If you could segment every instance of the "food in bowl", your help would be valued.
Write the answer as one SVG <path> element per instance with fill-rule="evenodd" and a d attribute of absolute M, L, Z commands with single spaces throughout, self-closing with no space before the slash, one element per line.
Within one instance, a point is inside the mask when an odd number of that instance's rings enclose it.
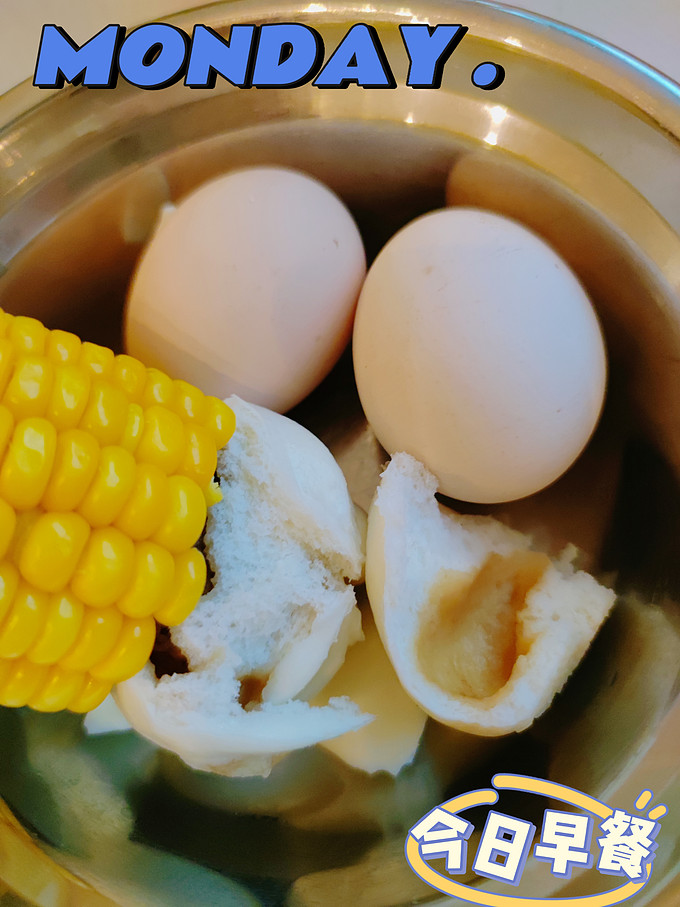
<path fill-rule="evenodd" d="M 124 449 L 104 447 L 96 474 L 96 451 L 79 471 L 78 521 L 88 515 L 96 531 L 61 560 L 68 570 L 42 576 L 37 569 L 46 520 L 74 483 L 61 475 L 75 454 L 44 453 L 33 508 L 42 502 L 49 512 L 18 532 L 10 554 L 41 588 L 57 591 L 70 579 L 72 592 L 95 610 L 118 603 L 124 615 L 147 622 L 114 632 L 100 619 L 99 636 L 122 637 L 90 681 L 125 678 L 131 649 L 148 652 L 153 613 L 160 645 L 138 675 L 118 686 L 117 701 L 134 726 L 153 741 L 178 753 L 189 765 L 227 775 L 268 774 L 282 754 L 356 731 L 372 719 L 345 698 L 317 708 L 307 704 L 338 671 L 350 645 L 361 640 L 361 619 L 350 584 L 361 580 L 365 553 L 359 518 L 339 468 L 323 444 L 291 420 L 232 395 L 225 404 L 126 356 L 120 357 L 61 332 L 46 333 L 37 320 L 7 318 L 9 337 L 20 345 L 17 364 L 8 370 L 7 412 L 46 416 L 39 425 L 90 429 L 101 443 L 121 442 Z M 494 215 L 466 209 L 436 212 L 405 227 L 375 260 L 362 291 L 354 342 L 360 393 L 369 387 L 369 422 L 390 408 L 379 391 L 424 371 L 438 329 L 479 374 L 463 388 L 449 375 L 448 356 L 430 356 L 431 401 L 456 396 L 474 411 L 487 447 L 499 446 L 495 466 L 473 482 L 472 500 L 506 500 L 512 479 L 505 463 L 523 466 L 539 490 L 545 483 L 544 466 L 507 448 L 508 423 L 526 447 L 525 433 L 541 448 L 531 422 L 508 406 L 507 384 L 524 367 L 527 371 L 513 391 L 557 450 L 575 433 L 568 460 L 592 431 L 604 394 L 604 349 L 596 318 L 577 282 L 550 249 L 521 227 Z M 491 520 L 437 516 L 435 477 L 407 454 L 395 452 L 370 509 L 367 594 L 388 656 L 409 697 L 437 720 L 474 733 L 499 734 L 525 729 L 545 709 L 575 667 L 613 603 L 614 595 L 563 561 L 558 570 L 531 540 Z M 308 241 L 319 232 L 325 252 L 351 247 L 340 284 L 343 322 L 352 310 L 364 248 L 348 213 L 325 187 L 294 171 L 252 167 L 208 184 L 176 208 L 170 233 L 166 214 L 131 283 L 126 337 L 134 349 L 146 335 L 153 301 L 175 294 L 174 308 L 184 308 L 186 324 L 225 325 L 245 363 L 258 357 L 253 331 L 216 295 L 195 305 L 186 278 L 223 266 L 214 254 L 195 262 L 213 228 L 209 202 L 241 218 L 244 244 L 256 245 L 262 226 L 262 198 L 282 212 L 293 198 L 321 197 L 351 236 L 328 243 L 327 211 L 305 208 L 304 228 Z M 424 458 L 460 471 L 457 455 L 469 443 L 468 461 L 480 460 L 479 438 L 454 405 L 449 412 L 415 398 L 411 407 L 390 416 L 418 424 L 431 443 Z M 263 297 L 277 324 L 296 300 L 302 259 L 286 252 L 282 223 L 276 223 L 272 271 L 264 282 L 233 293 L 257 311 Z M 173 603 L 185 580 L 161 583 L 158 544 L 192 564 L 202 556 L 192 548 L 206 514 L 202 493 L 212 505 L 202 543 L 212 572 L 197 611 Z M 0 477 L 4 499 L 17 506 L 15 474 L 25 455 L 15 432 Z M 156 525 L 148 522 L 150 467 L 170 476 Z M 70 400 L 63 372 L 82 358 L 97 379 Z M 510 314 L 501 312 L 485 273 L 507 259 L 502 282 Z M 197 362 L 204 347 L 199 338 L 162 323 Z M 233 415 L 238 425 L 230 447 L 220 450 L 216 475 L 226 497 L 210 483 L 215 444 L 233 430 Z M 570 404 L 566 431 L 541 423 Z M 534 359 L 540 359 L 547 385 L 535 399 Z M 308 368 L 300 354 L 288 364 L 293 385 Z M 337 346 L 336 327 L 331 319 L 316 341 Z M 186 253 L 185 282 L 176 279 L 174 249 Z M 53 633 L 60 612 L 43 608 L 44 633 Z M 35 358 L 49 345 L 56 363 L 54 388 L 49 364 Z M 202 480 L 201 509 L 193 506 L 193 477 Z M 142 547 L 122 548 L 124 528 Z M 0 642 L 14 633 L 16 604 Z M 431 411 L 427 431 L 416 415 L 420 408 Z M 474 396 L 485 376 L 489 379 L 482 404 Z M 388 347 L 393 357 L 387 367 L 376 349 Z M 371 357 L 380 368 L 364 383 Z M 455 293 L 448 290 L 458 270 L 463 275 Z M 142 472 L 137 476 L 131 451 L 139 454 Z M 12 692 L 18 684 L 13 672 L 4 685 Z M 206 575 L 194 568 L 192 590 Z M 71 668 L 75 656 L 67 646 L 64 663 Z M 82 662 L 83 638 L 72 643 Z M 310 244 L 293 235 L 297 252 Z M 380 766 L 383 754 L 375 752 L 368 760 Z M 43 703 L 29 691 L 23 701 Z M 84 632 L 90 650 L 94 632 Z M 440 331 L 450 321 L 458 330 Z"/>

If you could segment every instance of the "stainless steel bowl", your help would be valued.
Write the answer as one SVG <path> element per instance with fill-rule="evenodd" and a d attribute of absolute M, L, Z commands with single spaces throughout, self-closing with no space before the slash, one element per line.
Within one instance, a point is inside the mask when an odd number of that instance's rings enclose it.
<path fill-rule="evenodd" d="M 525 734 L 475 752 L 474 765 L 457 766 L 450 740 L 429 737 L 427 759 L 397 787 L 383 778 L 358 786 L 312 755 L 297 769 L 300 777 L 324 778 L 356 828 L 315 834 L 274 818 L 241 814 L 249 791 L 219 788 L 123 735 L 108 745 L 82 740 L 79 719 L 4 711 L 0 715 L 0 794 L 11 809 L 0 814 L 0 879 L 31 902 L 68 904 L 245 903 L 245 889 L 228 889 L 230 875 L 267 903 L 389 905 L 438 896 L 413 877 L 402 856 L 404 830 L 439 799 L 497 771 L 518 770 L 566 783 L 626 808 L 645 787 L 671 807 L 661 829 L 653 879 L 635 904 L 673 905 L 678 901 L 680 700 L 676 699 L 679 675 L 680 415 L 680 87 L 637 61 L 587 36 L 524 12 L 482 2 L 415 2 L 401 9 L 327 1 L 305 5 L 239 0 L 199 8 L 168 20 L 187 31 L 200 22 L 225 33 L 232 23 L 295 21 L 313 24 L 331 50 L 354 22 L 375 24 L 398 82 L 394 90 L 321 91 L 309 85 L 290 90 L 238 90 L 221 83 L 211 91 L 190 91 L 181 85 L 148 93 L 122 83 L 112 92 L 69 88 L 45 94 L 25 83 L 0 100 L 0 305 L 119 347 L 122 303 L 131 271 L 161 205 L 235 165 L 274 162 L 297 166 L 321 178 L 345 199 L 359 220 L 371 256 L 396 229 L 415 215 L 446 203 L 478 205 L 517 217 L 549 240 L 578 273 L 599 310 L 607 335 L 612 376 L 607 416 L 587 458 L 546 495 L 504 513 L 514 522 L 546 521 L 551 529 L 581 543 L 596 568 L 608 570 L 629 600 L 619 606 L 576 675 L 550 712 Z M 375 461 L 345 362 L 296 414 L 326 439 L 348 469 L 357 494 L 370 495 Z M 412 22 L 461 22 L 470 30 L 447 65 L 438 91 L 405 88 L 407 63 L 397 25 Z M 571 897 L 603 888 L 603 878 L 591 870 L 567 883 L 527 870 L 521 894 Z M 504 65 L 507 79 L 494 91 L 480 91 L 470 81 L 472 69 L 486 59 Z M 82 790 L 92 796 L 92 814 L 83 809 Z"/>

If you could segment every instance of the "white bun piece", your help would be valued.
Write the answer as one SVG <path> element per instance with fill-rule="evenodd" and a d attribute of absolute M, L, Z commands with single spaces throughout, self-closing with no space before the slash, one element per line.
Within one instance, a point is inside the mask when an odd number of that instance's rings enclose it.
<path fill-rule="evenodd" d="M 188 660 L 189 672 L 157 677 L 150 663 L 136 676 L 118 685 L 115 694 L 119 707 L 135 729 L 156 743 L 178 754 L 191 767 L 227 774 L 267 774 L 279 755 L 358 729 L 372 719 L 347 698 L 332 698 L 325 707 L 312 707 L 306 702 L 342 664 L 347 646 L 361 638 L 361 619 L 352 584 L 363 574 L 363 530 L 341 471 L 329 451 L 316 437 L 292 420 L 233 396 L 226 400 L 235 413 L 238 428 L 226 447 L 218 455 L 217 471 L 224 499 L 210 507 L 204 540 L 206 555 L 214 573 L 213 588 L 204 595 L 191 615 L 170 634 Z"/>
<path fill-rule="evenodd" d="M 436 503 L 436 478 L 408 454 L 396 454 L 385 470 L 368 518 L 366 587 L 379 632 L 403 687 L 428 714 L 446 725 L 480 735 L 495 736 L 525 729 L 546 709 L 576 667 L 615 600 L 615 594 L 584 572 L 576 572 L 565 556 L 556 562 L 531 548 L 531 539 L 489 517 L 461 516 Z"/>
<path fill-rule="evenodd" d="M 365 711 L 375 716 L 374 721 L 362 728 L 325 742 L 321 745 L 351 766 L 369 773 L 384 771 L 397 775 L 404 766 L 411 763 L 417 751 L 427 718 L 426 714 L 404 691 L 390 662 L 376 628 L 370 608 L 366 607 L 362 612 L 362 625 L 364 640 L 349 649 L 343 665 L 314 701 L 319 704 L 337 696 L 348 696 Z"/>

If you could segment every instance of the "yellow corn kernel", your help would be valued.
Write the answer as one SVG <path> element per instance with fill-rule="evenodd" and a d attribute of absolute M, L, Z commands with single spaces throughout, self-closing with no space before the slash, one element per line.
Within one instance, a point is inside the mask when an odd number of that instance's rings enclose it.
<path fill-rule="evenodd" d="M 235 415 L 229 406 L 221 400 L 215 397 L 207 397 L 206 402 L 207 414 L 204 424 L 211 432 L 215 439 L 216 446 L 218 450 L 225 446 L 233 434 L 236 426 Z"/>
<path fill-rule="evenodd" d="M 12 415 L 6 407 L 0 405 L 0 463 L 3 460 L 8 446 L 13 433 L 15 423 Z"/>
<path fill-rule="evenodd" d="M 103 609 L 96 609 L 86 608 L 78 637 L 74 645 L 60 660 L 60 665 L 69 670 L 86 671 L 106 657 L 112 650 L 121 632 L 123 624 L 123 614 L 114 606 Z"/>
<path fill-rule="evenodd" d="M 209 507 L 223 499 L 219 484 L 213 479 L 204 491 L 207 506 Z"/>
<path fill-rule="evenodd" d="M 115 683 L 132 676 L 140 670 L 148 660 L 154 644 L 156 629 L 156 625 L 152 616 L 137 620 L 125 619 L 122 630 L 111 653 L 104 659 L 93 667 L 90 672 L 95 679 L 106 680 Z"/>
<path fill-rule="evenodd" d="M 46 681 L 49 669 L 47 666 L 34 664 L 23 659 L 16 659 L 7 677 L 0 686 L 0 704 L 11 707 L 19 707 L 24 706 Z"/>
<path fill-rule="evenodd" d="M 2 499 L 0 497 L 0 560 L 5 557 L 10 545 L 16 526 L 16 513 L 14 509 Z"/>
<path fill-rule="evenodd" d="M 92 710 L 102 703 L 111 690 L 111 683 L 106 681 L 99 680 L 86 674 L 85 684 L 82 688 L 67 705 L 68 709 L 74 712 L 79 713 L 87 712 Z"/>
<path fill-rule="evenodd" d="M 9 611 L 0 629 L 0 658 L 16 658 L 23 655 L 29 649 L 36 639 L 44 626 L 49 610 L 49 598 L 47 594 L 31 587 L 26 582 L 20 581 Z"/>
<path fill-rule="evenodd" d="M 137 465 L 135 480 L 132 490 L 115 521 L 115 526 L 136 541 L 147 539 L 159 528 L 167 512 L 169 496 L 168 478 L 157 465 L 141 463 Z"/>
<path fill-rule="evenodd" d="M 141 542 L 136 547 L 136 561 L 132 583 L 128 590 L 117 603 L 119 609 L 126 615 L 133 618 L 141 618 L 149 616 L 166 602 L 171 594 L 175 567 L 173 557 L 165 548 L 150 542 Z"/>
<path fill-rule="evenodd" d="M 44 355 L 45 348 L 48 331 L 41 322 L 34 318 L 23 316 L 15 316 L 8 330 L 8 337 L 13 343 L 18 355 L 27 354 Z"/>
<path fill-rule="evenodd" d="M 126 427 L 129 402 L 123 392 L 109 383 L 97 380 L 93 383 L 89 400 L 79 424 L 81 429 L 91 432 L 102 445 L 117 444 L 121 438 Z"/>
<path fill-rule="evenodd" d="M 71 592 L 60 592 L 50 597 L 46 621 L 41 633 L 25 655 L 30 661 L 41 664 L 56 664 L 74 646 L 82 627 L 85 610 L 84 605 Z"/>
<path fill-rule="evenodd" d="M 53 424 L 46 419 L 36 417 L 22 420 L 16 425 L 7 453 L 0 469 L 0 494 L 7 502 L 18 510 L 25 510 L 36 506 L 44 495 L 54 462 L 56 443 L 56 430 Z"/>
<path fill-rule="evenodd" d="M 4 338 L 0 340 L 0 395 L 4 394 L 6 388 L 12 376 L 16 362 L 16 351 L 12 341 L 8 338 Z"/>
<path fill-rule="evenodd" d="M 9 678 L 19 661 L 16 659 L 0 659 L 0 689 Z"/>
<path fill-rule="evenodd" d="M 0 309 L 0 337 L 6 337 L 14 317 L 8 313 Z"/>
<path fill-rule="evenodd" d="M 164 519 L 159 528 L 152 536 L 152 540 L 165 547 L 174 554 L 178 554 L 195 544 L 200 536 L 205 524 L 207 509 L 205 497 L 200 488 L 194 481 L 184 476 L 175 475 L 168 478 L 168 505 Z"/>
<path fill-rule="evenodd" d="M 55 364 L 62 363 L 78 363 L 82 344 L 79 337 L 72 333 L 60 330 L 53 330 L 49 332 L 46 345 L 46 354 L 51 361 Z"/>
<path fill-rule="evenodd" d="M 114 527 L 93 529 L 71 583 L 71 591 L 86 604 L 95 608 L 104 608 L 114 604 L 128 588 L 132 579 L 135 559 L 134 544 L 131 539 Z"/>
<path fill-rule="evenodd" d="M 71 429 L 60 433 L 57 439 L 55 458 L 51 477 L 41 503 L 43 508 L 50 511 L 70 511 L 76 509 L 82 501 L 96 474 L 99 461 L 100 448 L 93 436 L 79 429 Z"/>
<path fill-rule="evenodd" d="M 115 386 L 124 392 L 130 401 L 137 403 L 141 401 L 147 379 L 147 369 L 139 360 L 124 354 L 115 357 L 111 374 L 111 379 Z"/>
<path fill-rule="evenodd" d="M 0 627 L 9 611 L 18 589 L 20 578 L 19 573 L 15 566 L 6 561 L 0 564 Z"/>
<path fill-rule="evenodd" d="M 173 380 L 167 375 L 159 370 L 154 368 L 147 368 L 147 380 L 142 397 L 141 402 L 142 406 L 146 408 L 153 405 L 172 406 L 175 398 L 175 389 Z"/>
<path fill-rule="evenodd" d="M 177 469 L 183 457 L 185 449 L 185 436 L 183 424 L 178 415 L 161 406 L 150 406 L 145 412 L 145 422 L 141 438 L 136 451 L 138 462 L 151 463 L 160 467 L 166 475 L 172 475 Z"/>
<path fill-rule="evenodd" d="M 51 363 L 43 357 L 33 356 L 21 357 L 18 362 L 3 398 L 3 403 L 17 419 L 33 416 L 40 416 L 45 413 L 50 399 L 53 380 L 54 369 Z"/>
<path fill-rule="evenodd" d="M 6 559 L 18 568 L 23 547 L 34 525 L 41 515 L 41 510 L 37 508 L 20 512 L 15 515 L 15 529 L 6 554 Z"/>
<path fill-rule="evenodd" d="M 198 549 L 192 548 L 175 557 L 175 569 L 173 585 L 173 594 L 166 604 L 154 613 L 155 619 L 160 623 L 170 627 L 178 625 L 193 611 L 201 596 L 205 587 L 207 572 L 207 567 L 204 557 Z"/>
<path fill-rule="evenodd" d="M 87 341 L 82 343 L 79 362 L 80 366 L 91 372 L 94 376 L 102 378 L 108 377 L 112 370 L 114 358 L 114 354 L 111 349 Z"/>
<path fill-rule="evenodd" d="M 26 581 L 41 590 L 54 593 L 64 588 L 70 580 L 75 570 L 90 533 L 90 526 L 84 518 L 75 512 L 42 514 L 33 525 L 22 547 L 19 558 L 19 569 Z"/>
<path fill-rule="evenodd" d="M 28 700 L 27 704 L 34 709 L 45 712 L 54 712 L 66 708 L 70 701 L 79 695 L 85 686 L 86 679 L 84 674 L 67 670 L 56 664 L 49 668 L 43 683 L 40 687 Z"/>
<path fill-rule="evenodd" d="M 128 408 L 126 423 L 119 445 L 130 452 L 135 453 L 143 432 L 144 424 L 144 412 L 141 406 L 135 403 L 131 403 Z"/>
<path fill-rule="evenodd" d="M 135 458 L 129 452 L 118 446 L 109 446 L 101 449 L 99 460 L 95 476 L 79 507 L 79 512 L 93 527 L 97 528 L 109 525 L 116 519 L 133 489 L 136 476 Z"/>
<path fill-rule="evenodd" d="M 185 381 L 179 380 L 174 381 L 175 391 L 174 408 L 183 420 L 203 422 L 207 416 L 207 410 L 206 397 L 199 389 Z"/>
<path fill-rule="evenodd" d="M 49 418 L 58 430 L 72 429 L 77 427 L 82 418 L 89 400 L 92 382 L 90 374 L 76 365 L 68 363 L 55 365 L 54 379 L 50 401 L 45 415 Z"/>
<path fill-rule="evenodd" d="M 195 480 L 202 489 L 207 489 L 212 481 L 217 463 L 217 451 L 214 439 L 209 430 L 200 425 L 187 425 L 186 430 L 186 446 L 183 459 L 178 469 L 178 473 Z"/>

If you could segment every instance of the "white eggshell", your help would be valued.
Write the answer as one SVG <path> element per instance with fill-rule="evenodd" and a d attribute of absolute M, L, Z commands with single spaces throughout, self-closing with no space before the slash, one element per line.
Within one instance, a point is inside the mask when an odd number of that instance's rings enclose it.
<path fill-rule="evenodd" d="M 351 215 L 337 196 L 315 179 L 295 171 L 271 166 L 236 170 L 206 184 L 165 213 L 134 274 L 126 310 L 126 342 L 128 351 L 149 365 L 198 385 L 204 392 L 223 397 L 232 394 L 284 413 L 307 395 L 330 371 L 349 340 L 356 301 L 366 270 L 363 243 Z"/>
<path fill-rule="evenodd" d="M 443 494 L 474 502 L 499 502 L 522 498 L 550 484 L 568 468 L 587 443 L 601 412 L 606 381 L 606 360 L 602 333 L 592 305 L 574 274 L 544 241 L 513 220 L 475 209 L 453 208 L 428 214 L 407 225 L 388 242 L 371 267 L 360 296 L 354 330 L 354 363 L 359 394 L 367 417 L 380 442 L 391 453 L 404 450 L 425 464 L 436 476 Z"/>

